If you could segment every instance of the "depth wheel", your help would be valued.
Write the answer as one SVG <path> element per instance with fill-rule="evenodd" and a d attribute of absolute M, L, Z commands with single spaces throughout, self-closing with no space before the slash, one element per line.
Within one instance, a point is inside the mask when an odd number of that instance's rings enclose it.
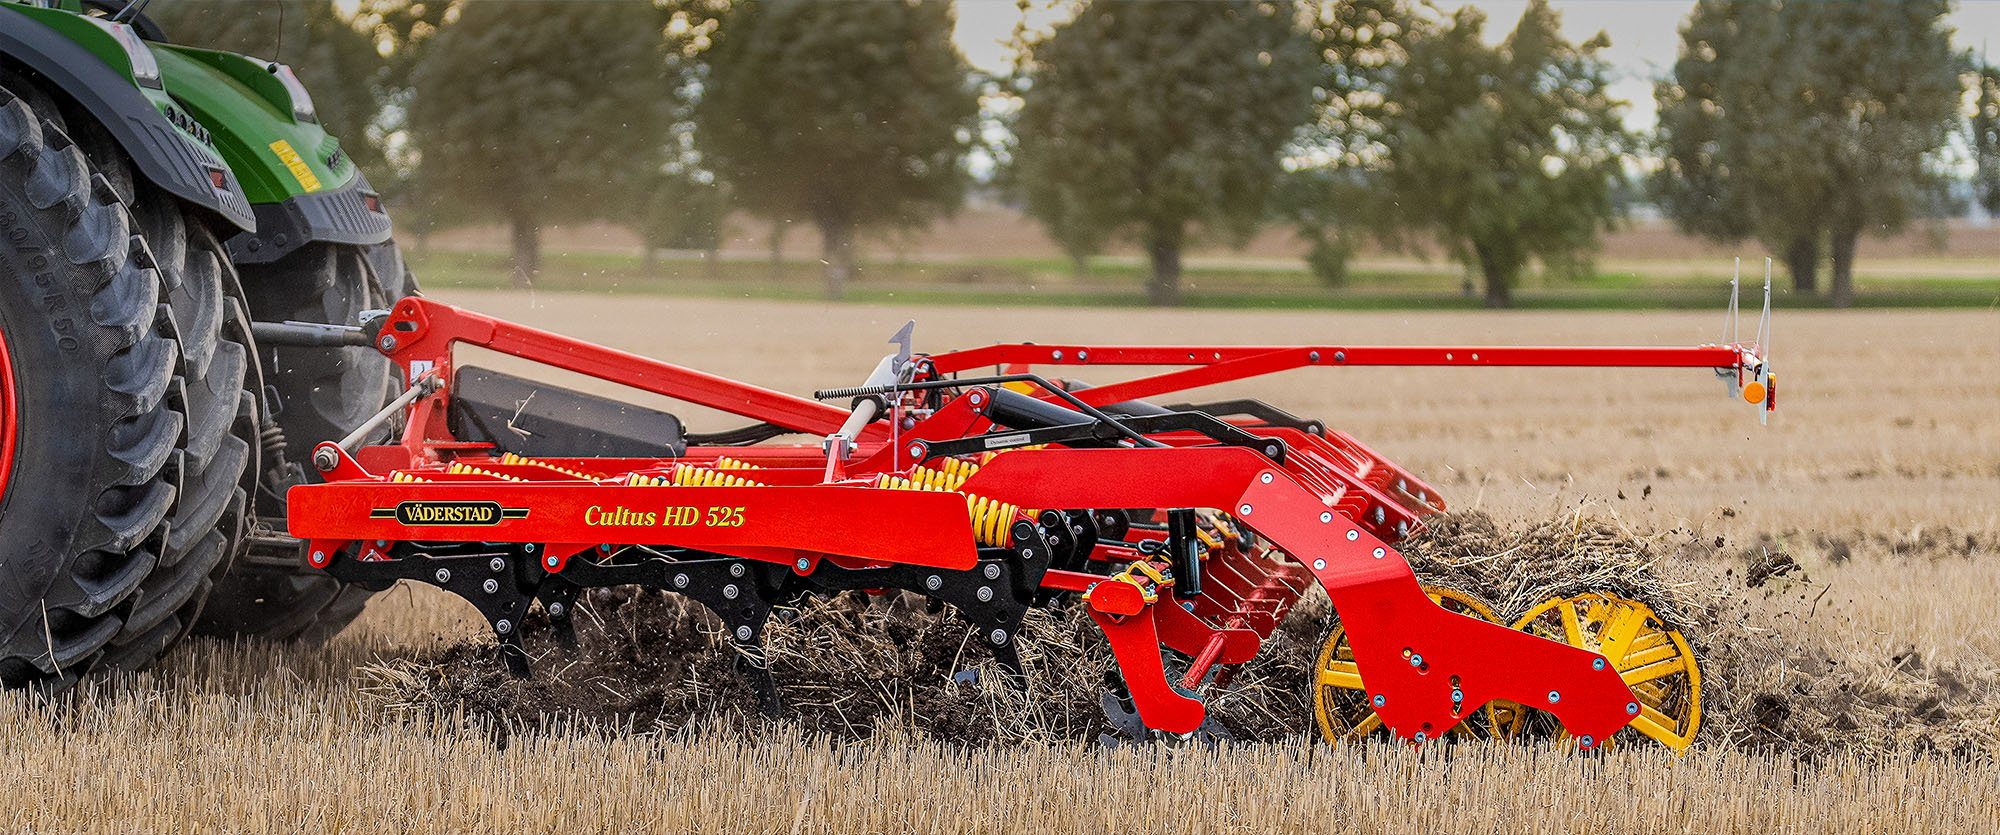
<path fill-rule="evenodd" d="M 1313 702 L 1315 717 L 1323 739 L 1332 745 L 1359 741 L 1387 731 L 1370 703 L 1343 626 L 1337 620 L 1326 640 L 1314 666 Z M 1495 700 L 1470 713 L 1445 733 L 1457 739 L 1511 739 L 1520 733 L 1526 711 L 1510 701 Z M 1423 587 L 1426 595 L 1448 611 L 1495 624 L 1500 620 L 1492 608 L 1465 591 L 1428 584 Z"/>
<path fill-rule="evenodd" d="M 1638 698 L 1628 709 L 1633 722 L 1606 743 L 1641 733 L 1679 752 L 1691 746 L 1701 722 L 1700 671 L 1686 637 L 1668 625 L 1646 604 L 1607 593 L 1595 592 L 1550 600 L 1535 607 L 1514 624 L 1514 628 L 1605 656 Z"/>

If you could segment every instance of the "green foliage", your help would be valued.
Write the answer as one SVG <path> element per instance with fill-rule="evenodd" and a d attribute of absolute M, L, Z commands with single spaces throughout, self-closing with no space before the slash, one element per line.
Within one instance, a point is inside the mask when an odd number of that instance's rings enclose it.
<path fill-rule="evenodd" d="M 1297 11 L 1290 2 L 1151 3 L 1134 0 L 1095 0 L 1048 36 L 1032 44 L 1018 84 L 1022 102 L 1014 127 L 1018 139 L 1012 173 L 1029 210 L 1074 257 L 1095 252 L 1116 235 L 1132 234 L 1146 247 L 1153 264 L 1148 296 L 1156 305 L 1179 302 L 1180 251 L 1194 226 L 1232 241 L 1246 241 L 1263 218 L 1281 170 L 1280 154 L 1307 117 L 1313 64 L 1309 45 L 1297 28 Z"/>
<path fill-rule="evenodd" d="M 709 68 L 694 112 L 701 162 L 729 185 L 739 206 L 777 222 L 806 218 L 818 227 L 825 243 L 827 295 L 837 298 L 854 270 L 854 236 L 861 228 L 918 226 L 959 206 L 967 180 L 962 164 L 978 108 L 965 63 L 950 40 L 954 15 L 947 4 L 894 2 L 848 3 L 769 0 L 736 4 L 723 14 L 705 58 Z"/>
<path fill-rule="evenodd" d="M 342 147 L 362 170 L 373 174 L 385 168 L 380 121 L 388 76 L 388 62 L 378 51 L 371 35 L 340 15 L 329 0 L 276 3 L 249 3 L 227 0 L 157 0 L 145 6 L 145 14 L 160 24 L 172 42 L 248 55 L 290 64 L 311 93 L 322 125 L 341 140 Z"/>
<path fill-rule="evenodd" d="M 1930 208 L 1942 206 L 1948 181 L 1939 157 L 1958 123 L 1961 60 L 1951 49 L 1946 0 L 1885 3 L 1736 0 L 1702 0 L 1682 31 L 1682 51 L 1671 78 L 1657 86 L 1662 167 L 1650 184 L 1660 204 L 1684 229 L 1726 242 L 1753 237 L 1785 255 L 1799 290 L 1814 290 L 1820 247 L 1829 246 L 1833 256 L 1832 303 L 1843 306 L 1850 298 L 1854 243 L 1862 229 L 1893 233 Z"/>
<path fill-rule="evenodd" d="M 635 225 L 649 249 L 673 249 L 709 252 L 719 247 L 723 239 L 724 223 L 730 207 L 729 188 L 713 180 L 685 174 L 659 174 L 642 190 L 644 197 Z"/>
<path fill-rule="evenodd" d="M 516 2 L 470 2 L 457 5 L 415 52 L 407 127 L 419 154 L 415 159 L 417 183 L 431 201 L 456 207 L 462 219 L 499 219 L 512 226 L 517 283 L 527 284 L 538 268 L 541 223 L 606 217 L 632 205 L 630 189 L 651 183 L 644 173 L 660 169 L 673 106 L 675 53 L 667 48 L 665 10 L 648 4 L 594 0 L 520 0 Z"/>
<path fill-rule="evenodd" d="M 1394 203 L 1378 211 L 1387 221 L 1430 235 L 1448 254 L 1482 273 L 1488 305 L 1507 306 L 1511 288 L 1531 257 L 1558 271 L 1584 271 L 1599 234 L 1616 217 L 1613 196 L 1627 137 L 1619 121 L 1622 104 L 1607 94 L 1607 63 L 1598 55 L 1609 42 L 1601 35 L 1579 45 L 1562 38 L 1558 17 L 1544 0 L 1533 0 L 1512 33 L 1496 48 L 1483 43 L 1484 15 L 1472 8 L 1461 9 L 1447 22 L 1411 26 L 1402 44 L 1407 58 L 1387 76 L 1380 113 L 1381 163 L 1377 182 Z"/>

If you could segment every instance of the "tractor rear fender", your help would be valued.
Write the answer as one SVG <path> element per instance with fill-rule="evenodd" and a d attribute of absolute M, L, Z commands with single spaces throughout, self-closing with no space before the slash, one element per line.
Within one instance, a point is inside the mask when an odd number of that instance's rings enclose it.
<path fill-rule="evenodd" d="M 320 124 L 311 98 L 287 66 L 230 53 L 155 43 L 152 48 L 160 67 L 165 89 L 211 132 L 216 149 L 239 178 L 256 215 L 255 229 L 227 241 L 232 258 L 239 263 L 271 263 L 312 242 L 358 245 L 376 245 L 389 240 L 392 226 L 378 196 L 339 144 Z"/>
<path fill-rule="evenodd" d="M 130 28 L 63 11 L 0 2 L 0 67 L 31 73 L 46 83 L 49 94 L 65 97 L 95 119 L 130 158 L 138 175 L 173 196 L 207 210 L 246 233 L 257 228 L 257 221 L 243 188 L 202 124 L 167 93 L 153 52 Z"/>

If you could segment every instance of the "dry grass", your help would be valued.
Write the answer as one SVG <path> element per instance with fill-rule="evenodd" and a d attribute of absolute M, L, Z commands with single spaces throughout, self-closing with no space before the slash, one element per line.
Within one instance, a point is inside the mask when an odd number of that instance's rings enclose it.
<path fill-rule="evenodd" d="M 1327 418 L 1428 475 L 1462 507 L 1480 506 L 1509 524 L 1565 515 L 1589 501 L 1596 515 L 1662 540 L 1711 543 L 1689 566 L 1693 579 L 1729 593 L 1728 626 L 1743 649 L 1778 659 L 1732 683 L 1795 700 L 1784 730 L 1834 739 L 1811 759 L 1711 741 L 1683 759 L 1640 745 L 1586 758 L 1502 745 L 1413 752 L 1388 745 L 1336 751 L 1302 741 L 1210 750 L 1118 750 L 1044 744 L 957 751 L 885 731 L 865 742 L 838 744 L 780 729 L 638 736 L 579 730 L 502 735 L 462 717 L 384 712 L 357 667 L 424 657 L 481 634 L 469 607 L 422 589 L 382 594 L 360 624 L 321 650 L 190 643 L 151 673 L 95 684 L 53 705 L 19 693 L 0 696 L 0 784 L 17 789 L 0 830 L 46 832 L 281 831 L 1093 832 L 1160 831 L 1986 832 L 2000 825 L 1992 669 L 2000 663 L 2000 584 L 1993 581 L 2000 517 L 2000 317 L 1992 312 L 1789 314 L 1777 324 L 1783 411 L 1764 429 L 1698 373 L 1350 369 L 1302 373 L 1234 387 Z M 906 311 L 885 308 L 467 294 L 450 300 L 796 392 L 861 379 Z M 1368 315 L 936 310 L 920 311 L 919 348 L 961 347 L 992 339 L 1121 342 L 1689 342 L 1713 337 L 1719 318 L 1671 314 Z M 1747 590 L 1741 578 L 1751 561 L 1780 546 L 1803 567 Z M 1924 739 L 1945 733 L 1985 742 L 1961 756 L 1925 752 Z M 1926 698 L 1967 688 L 1938 723 L 1921 718 Z M 1852 673 L 1844 678 L 1789 664 L 1796 656 Z"/>

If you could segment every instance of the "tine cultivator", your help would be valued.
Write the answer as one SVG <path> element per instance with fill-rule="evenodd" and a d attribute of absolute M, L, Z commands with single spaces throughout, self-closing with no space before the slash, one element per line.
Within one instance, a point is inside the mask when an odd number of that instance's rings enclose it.
<path fill-rule="evenodd" d="M 713 610 L 739 645 L 754 651 L 774 607 L 804 594 L 901 590 L 953 605 L 1007 670 L 1022 674 L 1014 643 L 1031 606 L 1081 605 L 1109 639 L 1122 701 L 1153 731 L 1189 735 L 1203 724 L 1205 690 L 1224 686 L 1313 585 L 1325 590 L 1340 617 L 1315 666 L 1317 721 L 1331 741 L 1381 729 L 1418 743 L 1453 733 L 1511 736 L 1532 708 L 1552 714 L 1577 747 L 1595 748 L 1626 727 L 1683 748 L 1699 726 L 1699 676 L 1685 641 L 1637 602 L 1600 594 L 1547 602 L 1512 627 L 1465 592 L 1423 585 L 1395 547 L 1445 504 L 1434 488 L 1349 436 L 1255 400 L 1157 407 L 1147 398 L 1288 369 L 1319 366 L 1640 366 L 1718 369 L 1768 409 L 1774 387 L 1759 344 L 1666 348 L 1397 347 L 1154 347 L 1012 344 L 934 355 L 911 353 L 908 328 L 862 386 L 798 397 L 585 343 L 418 298 L 403 299 L 364 336 L 406 374 L 410 391 L 350 438 L 318 445 L 313 461 L 325 481 L 291 490 L 288 522 L 311 564 L 347 581 L 381 587 L 400 579 L 431 583 L 470 600 L 490 623 L 509 667 L 525 674 L 521 619 L 537 604 L 563 635 L 581 589 L 630 584 L 682 594 Z M 453 363 L 459 345 L 504 353 L 748 418 L 753 426 L 711 435 L 689 435 L 673 415 Z M 1156 375 L 1095 387 L 1040 375 L 1038 368 L 1102 365 L 1172 367 Z M 400 416 L 401 438 L 369 446 L 362 441 Z M 776 710 L 778 689 L 755 668 L 767 709 Z"/>

